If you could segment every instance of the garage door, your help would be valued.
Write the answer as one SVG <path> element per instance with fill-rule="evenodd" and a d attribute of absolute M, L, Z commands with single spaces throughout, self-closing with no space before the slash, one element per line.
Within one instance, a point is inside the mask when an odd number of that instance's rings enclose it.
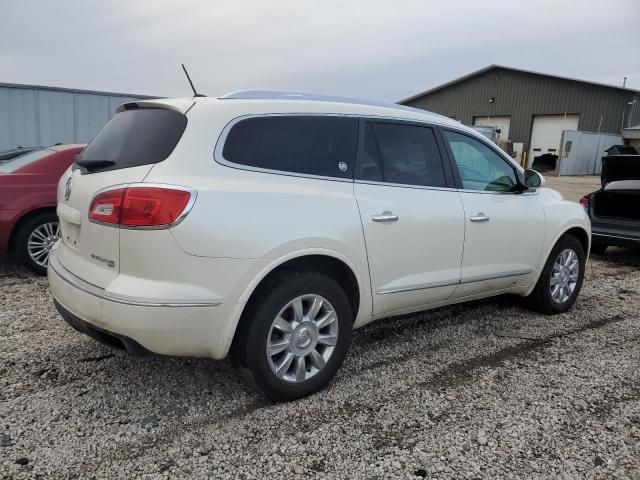
<path fill-rule="evenodd" d="M 482 116 L 474 117 L 473 125 L 482 126 L 490 126 L 501 129 L 500 140 L 505 140 L 509 138 L 510 116 L 500 116 L 492 117 Z"/>
<path fill-rule="evenodd" d="M 563 130 L 577 130 L 578 127 L 579 115 L 534 115 L 530 148 L 528 159 L 528 166 L 532 166 L 535 162 L 537 167 L 544 171 L 553 170 L 559 151 L 562 133 Z"/>

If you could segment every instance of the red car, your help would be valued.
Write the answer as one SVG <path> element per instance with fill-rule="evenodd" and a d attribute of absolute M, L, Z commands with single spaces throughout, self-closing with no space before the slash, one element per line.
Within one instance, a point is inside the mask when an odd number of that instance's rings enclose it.
<path fill-rule="evenodd" d="M 49 251 L 59 236 L 59 227 L 56 212 L 57 199 L 56 198 L 58 181 L 64 172 L 74 161 L 75 156 L 81 152 L 85 145 L 56 145 L 25 154 L 0 164 L 0 255 L 15 252 L 22 263 L 31 270 L 42 275 L 46 274 Z"/>

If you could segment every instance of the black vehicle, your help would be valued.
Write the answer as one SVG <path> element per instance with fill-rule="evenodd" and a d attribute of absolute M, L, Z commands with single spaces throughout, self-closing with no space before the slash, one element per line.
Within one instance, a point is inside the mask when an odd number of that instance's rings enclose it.
<path fill-rule="evenodd" d="M 41 147 L 17 147 L 17 148 L 5 151 L 0 152 L 0 164 L 13 159 L 17 157 L 31 152 L 43 148 Z"/>
<path fill-rule="evenodd" d="M 580 202 L 587 210 L 592 223 L 592 246 L 591 251 L 595 253 L 603 253 L 608 246 L 617 246 L 633 248 L 640 248 L 640 155 L 615 155 L 602 157 L 601 189 L 582 198 Z"/>

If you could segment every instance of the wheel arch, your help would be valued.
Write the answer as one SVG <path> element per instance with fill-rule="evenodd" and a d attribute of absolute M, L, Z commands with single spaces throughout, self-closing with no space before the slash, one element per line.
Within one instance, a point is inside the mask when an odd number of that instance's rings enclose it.
<path fill-rule="evenodd" d="M 561 234 L 556 240 L 553 245 L 564 235 L 569 235 L 573 236 L 578 239 L 583 247 L 586 256 L 588 256 L 590 244 L 590 234 L 582 227 L 575 226 L 570 228 Z"/>
<path fill-rule="evenodd" d="M 310 252 L 285 259 L 271 266 L 264 271 L 253 287 L 249 287 L 243 296 L 246 301 L 244 311 L 246 307 L 262 290 L 271 279 L 286 272 L 305 272 L 312 271 L 326 274 L 338 282 L 348 296 L 351 304 L 354 321 L 360 309 L 360 284 L 352 266 L 342 259 L 328 253 Z"/>
<path fill-rule="evenodd" d="M 7 250 L 10 252 L 15 251 L 15 244 L 18 233 L 24 224 L 30 219 L 40 214 L 47 213 L 56 213 L 56 206 L 48 206 L 34 209 L 24 213 L 15 223 L 12 228 L 7 245 Z"/>
<path fill-rule="evenodd" d="M 233 347 L 244 324 L 248 319 L 247 315 L 253 300 L 258 296 L 274 277 L 288 272 L 299 271 L 309 271 L 324 272 L 336 280 L 346 292 L 352 308 L 352 319 L 354 323 L 361 308 L 361 293 L 360 289 L 362 282 L 357 276 L 355 267 L 351 264 L 347 258 L 342 258 L 334 253 L 323 250 L 312 250 L 314 251 L 299 252 L 271 264 L 262 271 L 247 288 L 239 300 L 242 305 L 241 309 L 237 312 L 232 334 L 228 338 L 227 350 L 232 352 L 237 349 Z M 232 361 L 237 361 L 232 354 Z"/>
<path fill-rule="evenodd" d="M 534 289 L 543 271 L 545 265 L 554 247 L 563 236 L 570 235 L 578 239 L 584 249 L 586 255 L 588 255 L 590 244 L 590 232 L 582 224 L 572 224 L 562 229 L 549 244 L 548 242 L 541 256 L 539 266 L 536 274 L 525 291 L 520 294 L 523 296 L 528 296 Z"/>

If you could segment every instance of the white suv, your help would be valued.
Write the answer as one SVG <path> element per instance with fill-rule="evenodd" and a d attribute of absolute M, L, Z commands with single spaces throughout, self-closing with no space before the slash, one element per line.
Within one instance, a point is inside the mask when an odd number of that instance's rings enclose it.
<path fill-rule="evenodd" d="M 234 364 L 247 370 L 254 383 L 268 396 L 277 400 L 300 398 L 329 383 L 346 355 L 352 330 L 377 319 L 505 293 L 527 296 L 534 307 L 546 313 L 564 312 L 573 304 L 581 288 L 590 239 L 590 224 L 584 209 L 543 186 L 541 175 L 523 170 L 487 139 L 447 117 L 405 107 L 302 94 L 251 91 L 221 97 L 142 101 L 124 104 L 60 180 L 58 194 L 62 237 L 49 260 L 50 289 L 64 319 L 78 330 L 126 351 L 222 359 L 230 352 Z"/>

